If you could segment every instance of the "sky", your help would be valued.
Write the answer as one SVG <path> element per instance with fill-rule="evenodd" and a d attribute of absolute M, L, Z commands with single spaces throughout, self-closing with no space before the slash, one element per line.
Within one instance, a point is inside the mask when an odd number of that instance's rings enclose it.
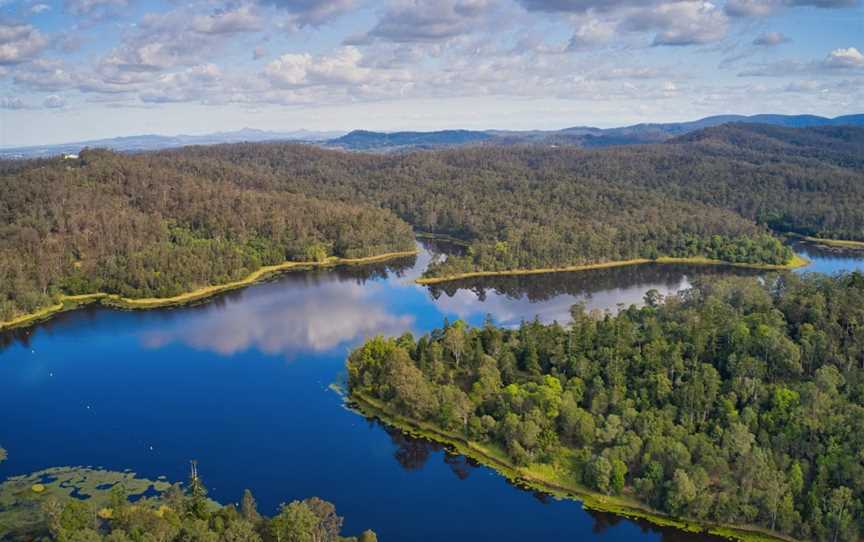
<path fill-rule="evenodd" d="M 250 128 L 285 132 L 304 129 L 325 131 L 471 129 L 554 129 L 584 125 L 607 127 L 637 123 L 691 120 L 714 114 L 786 113 L 834 116 L 864 111 L 864 0 L 243 0 L 231 1 L 59 0 L 0 0 L 0 146 L 34 145 L 138 134 L 196 134 Z"/>

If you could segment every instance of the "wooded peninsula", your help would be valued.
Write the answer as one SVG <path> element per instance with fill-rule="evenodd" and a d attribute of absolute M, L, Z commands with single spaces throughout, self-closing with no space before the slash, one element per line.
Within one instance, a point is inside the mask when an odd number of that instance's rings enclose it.
<path fill-rule="evenodd" d="M 396 339 L 374 338 L 353 352 L 347 360 L 350 397 L 361 412 L 416 435 L 441 442 L 535 489 L 583 500 L 587 506 L 692 530 L 701 530 L 745 540 L 785 539 L 856 542 L 864 531 L 864 353 L 864 274 L 855 273 L 836 276 L 787 274 L 761 279 L 740 277 L 711 280 L 664 299 L 650 290 L 642 308 L 633 306 L 614 315 L 573 306 L 571 325 L 525 322 L 517 329 L 498 328 L 490 321 L 476 329 L 457 321 L 416 339 L 409 332 Z"/>
<path fill-rule="evenodd" d="M 292 262 L 320 262 L 414 251 L 413 230 L 458 237 L 469 245 L 466 255 L 435 262 L 426 273 L 427 280 L 476 273 L 573 268 L 633 260 L 691 259 L 752 266 L 787 267 L 795 264 L 794 254 L 777 236 L 784 233 L 864 242 L 864 129 L 849 127 L 792 128 L 738 124 L 707 129 L 661 144 L 591 150 L 545 147 L 479 147 L 400 154 L 358 154 L 285 143 L 220 145 L 133 155 L 85 149 L 78 158 L 0 162 L 0 322 L 6 323 L 60 304 L 66 296 L 102 294 L 130 299 L 166 298 L 243 280 L 263 267 Z"/>

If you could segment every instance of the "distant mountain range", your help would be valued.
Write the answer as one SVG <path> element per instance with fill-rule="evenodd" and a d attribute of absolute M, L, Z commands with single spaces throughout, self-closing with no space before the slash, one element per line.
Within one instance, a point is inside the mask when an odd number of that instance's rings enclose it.
<path fill-rule="evenodd" d="M 702 129 L 732 123 L 741 122 L 799 128 L 818 126 L 864 125 L 864 114 L 850 115 L 831 118 L 809 115 L 781 115 L 764 114 L 752 116 L 732 115 L 713 116 L 689 122 L 644 124 L 605 129 L 587 126 L 580 126 L 556 130 L 513 131 L 503 130 L 448 130 L 424 132 L 405 131 L 399 132 L 380 132 L 357 130 L 347 133 L 305 131 L 277 132 L 248 129 L 195 136 L 187 135 L 172 136 L 150 135 L 134 136 L 51 145 L 13 148 L 0 148 L 0 158 L 32 158 L 75 153 L 86 147 L 108 148 L 121 152 L 139 152 L 195 145 L 209 145 L 225 143 L 279 141 L 295 141 L 355 151 L 385 152 L 403 150 L 441 148 L 471 145 L 523 145 L 527 144 L 571 146 L 590 148 L 663 142 Z"/>
<path fill-rule="evenodd" d="M 794 127 L 832 126 L 849 125 L 864 126 L 864 114 L 852 115 L 830 118 L 808 115 L 772 115 L 764 114 L 752 116 L 731 115 L 713 116 L 690 122 L 650 124 L 640 124 L 624 127 L 605 129 L 583 126 L 551 131 L 522 131 L 488 130 L 483 131 L 451 130 L 428 132 L 394 132 L 388 133 L 357 130 L 323 144 L 328 146 L 360 151 L 386 151 L 404 149 L 449 147 L 470 144 L 515 145 L 528 144 L 580 146 L 588 148 L 661 142 L 702 129 L 737 122 Z"/>
<path fill-rule="evenodd" d="M 296 141 L 314 143 L 329 140 L 341 135 L 345 132 L 319 132 L 303 130 L 287 132 L 275 132 L 245 128 L 240 130 L 201 135 L 180 135 L 174 136 L 152 135 L 141 135 L 49 145 L 11 148 L 0 148 L 0 158 L 34 158 L 77 153 L 84 148 L 108 148 L 121 152 L 140 152 L 180 147 L 192 145 L 209 145 L 227 143 L 276 141 Z"/>

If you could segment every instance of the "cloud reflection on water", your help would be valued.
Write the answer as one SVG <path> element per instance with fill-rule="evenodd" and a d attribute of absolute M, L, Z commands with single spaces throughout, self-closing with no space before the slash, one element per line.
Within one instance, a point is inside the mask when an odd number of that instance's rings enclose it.
<path fill-rule="evenodd" d="M 283 355 L 290 358 L 298 354 L 324 352 L 375 334 L 398 335 L 414 326 L 414 316 L 409 314 L 396 315 L 390 312 L 384 300 L 377 296 L 382 287 L 375 283 L 361 284 L 355 281 L 340 281 L 326 276 L 323 280 L 309 281 L 286 280 L 247 290 L 240 299 L 212 310 L 208 307 L 162 329 L 147 332 L 142 335 L 142 344 L 148 348 L 157 349 L 173 343 L 180 343 L 198 349 L 231 355 L 254 348 L 268 355 Z"/>

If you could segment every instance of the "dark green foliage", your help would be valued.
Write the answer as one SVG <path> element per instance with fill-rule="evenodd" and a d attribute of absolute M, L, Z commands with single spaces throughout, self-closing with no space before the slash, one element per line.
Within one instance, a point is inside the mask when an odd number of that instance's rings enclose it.
<path fill-rule="evenodd" d="M 71 498 L 60 500 L 52 497 L 42 502 L 42 522 L 40 531 L 21 536 L 21 540 L 49 539 L 59 542 L 151 542 L 155 540 L 166 542 L 209 541 L 216 542 L 356 542 L 358 538 L 341 536 L 342 520 L 331 503 L 317 498 L 312 498 L 283 505 L 278 515 L 268 518 L 258 514 L 251 491 L 245 490 L 240 513 L 232 505 L 221 507 L 205 498 L 207 491 L 199 477 L 193 476 L 185 492 L 176 485 L 160 497 L 130 504 L 122 487 L 112 487 L 110 514 L 98 511 L 86 501 Z M 359 540 L 375 540 L 373 531 L 365 531 Z"/>
<path fill-rule="evenodd" d="M 666 144 L 591 150 L 543 147 L 483 147 L 387 155 L 352 154 L 291 144 L 246 144 L 196 147 L 139 155 L 120 155 L 104 151 L 84 151 L 79 161 L 43 160 L 0 166 L 0 321 L 45 307 L 61 293 L 109 292 L 131 297 L 167 297 L 205 286 L 239 279 L 260 266 L 290 260 L 321 260 L 327 256 L 358 257 L 413 248 L 410 229 L 454 236 L 469 242 L 468 254 L 432 264 L 427 273 L 436 277 L 464 272 L 557 267 L 639 258 L 700 256 L 739 263 L 785 264 L 792 254 L 772 233 L 785 232 L 864 241 L 864 129 L 847 127 L 796 129 L 750 125 L 729 125 L 705 130 Z"/>
<path fill-rule="evenodd" d="M 155 155 L 118 155 L 103 151 L 84 151 L 75 166 L 64 160 L 40 161 L 0 178 L 0 321 L 50 305 L 59 293 L 74 294 L 105 292 L 131 297 L 170 297 L 201 287 L 238 280 L 260 267 L 289 261 L 321 260 L 329 256 L 353 258 L 414 249 L 411 228 L 388 211 L 365 204 L 322 200 L 264 186 L 246 186 L 252 176 L 241 171 L 224 171 L 215 176 L 198 168 L 180 169 L 176 157 Z"/>
<path fill-rule="evenodd" d="M 864 275 L 857 273 L 835 277 L 786 275 L 781 277 L 712 280 L 664 301 L 650 292 L 643 308 L 631 307 L 616 314 L 591 313 L 576 305 L 569 327 L 528 322 L 516 329 L 501 329 L 489 324 L 471 329 L 458 322 L 411 343 L 375 338 L 353 352 L 347 360 L 350 392 L 382 400 L 402 414 L 434 423 L 442 429 L 475 441 L 500 445 L 516 465 L 549 463 L 570 473 L 568 477 L 603 493 L 629 495 L 673 515 L 736 524 L 754 524 L 803 539 L 853 542 L 864 533 L 864 308 Z M 472 345 L 470 358 L 464 345 Z"/>

